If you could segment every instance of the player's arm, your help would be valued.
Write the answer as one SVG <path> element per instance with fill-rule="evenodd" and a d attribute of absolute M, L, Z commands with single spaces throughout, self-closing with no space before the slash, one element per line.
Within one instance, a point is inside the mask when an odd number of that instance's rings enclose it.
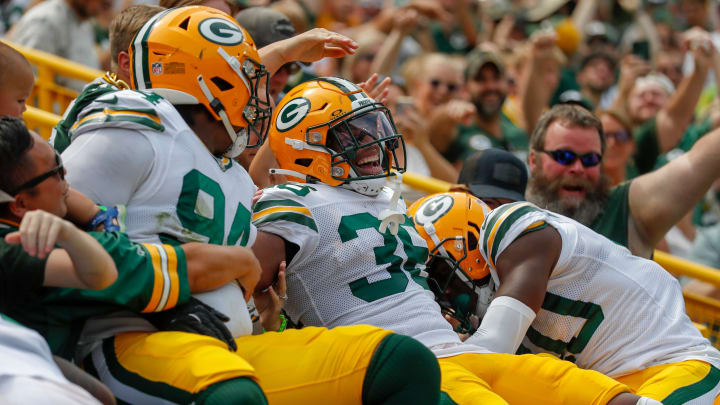
<path fill-rule="evenodd" d="M 109 128 L 92 132 L 80 136 L 63 152 L 62 156 L 67 172 L 67 179 L 70 186 L 81 192 L 97 203 L 108 206 L 121 204 L 126 205 L 150 173 L 155 162 L 155 153 L 152 145 L 146 137 L 137 131 L 126 129 Z"/>
<path fill-rule="evenodd" d="M 5 239 L 8 244 L 21 244 L 28 254 L 42 259 L 47 257 L 43 285 L 48 286 L 87 289 L 103 289 L 111 285 L 117 278 L 117 271 L 114 261 L 101 245 L 87 233 L 78 229 L 69 222 L 46 212 L 37 210 L 28 212 L 24 215 L 18 231 L 6 235 Z M 61 247 L 55 249 L 56 244 Z"/>
<path fill-rule="evenodd" d="M 262 291 L 273 284 L 277 276 L 281 263 L 286 259 L 286 241 L 281 237 L 275 234 L 258 230 L 256 239 L 252 249 L 260 264 L 262 270 L 262 274 L 256 288 L 257 291 Z"/>
<path fill-rule="evenodd" d="M 720 161 L 717 157 L 720 152 L 720 128 L 699 139 L 689 152 L 673 160 L 661 168 L 638 177 L 632 181 L 629 191 L 629 206 L 631 214 L 631 231 L 637 232 L 638 236 L 650 247 L 654 247 L 675 224 L 683 218 L 688 212 L 702 197 L 720 174 Z"/>
<path fill-rule="evenodd" d="M 259 50 L 259 54 L 261 61 L 271 76 L 286 63 L 295 61 L 312 62 L 328 57 L 338 58 L 354 53 L 359 45 L 349 37 L 321 28 L 316 28 L 290 38 L 267 45 Z"/>
<path fill-rule="evenodd" d="M 192 293 L 212 291 L 234 280 L 238 280 L 245 291 L 245 300 L 248 300 L 260 278 L 262 270 L 259 262 L 252 250 L 248 248 L 239 246 L 223 246 L 192 242 L 180 245 L 185 254 L 189 286 Z"/>
<path fill-rule="evenodd" d="M 559 233 L 551 225 L 525 234 L 516 239 L 500 254 L 495 265 L 500 285 L 477 331 L 467 341 L 495 352 L 506 353 L 515 353 L 521 342 L 524 335 L 540 309 L 546 292 L 549 277 L 559 257 L 562 245 Z"/>

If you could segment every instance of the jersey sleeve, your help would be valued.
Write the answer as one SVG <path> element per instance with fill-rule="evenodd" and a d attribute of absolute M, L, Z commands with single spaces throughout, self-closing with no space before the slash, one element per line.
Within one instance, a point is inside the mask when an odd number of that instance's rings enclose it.
<path fill-rule="evenodd" d="M 306 205 L 305 195 L 315 189 L 309 186 L 302 186 L 291 184 L 286 184 L 265 189 L 260 199 L 253 208 L 252 222 L 258 230 L 278 235 L 287 241 L 298 245 L 299 251 L 293 260 L 297 260 L 305 252 L 311 252 L 316 249 L 319 238 L 318 227 L 311 211 Z"/>
<path fill-rule="evenodd" d="M 162 111 L 167 107 L 167 102 L 158 95 L 138 91 L 124 90 L 101 95 L 88 104 L 80 111 L 76 113 L 74 122 L 70 129 L 70 137 L 74 140 L 85 133 L 91 132 L 99 129 L 118 128 L 139 131 L 165 132 L 165 126 L 161 118 Z"/>
<path fill-rule="evenodd" d="M 523 234 L 544 228 L 547 224 L 546 219 L 549 214 L 545 211 L 528 202 L 517 202 L 503 205 L 491 211 L 485 219 L 481 228 L 480 239 L 480 250 L 487 263 L 494 269 L 497 259 L 506 248 L 516 239 Z"/>
<path fill-rule="evenodd" d="M 65 289 L 66 299 L 73 294 L 79 295 L 85 300 L 97 301 L 121 306 L 134 312 L 146 313 L 167 310 L 187 301 L 190 296 L 190 290 L 187 273 L 186 259 L 182 248 L 164 244 L 137 243 L 131 242 L 125 234 L 114 232 L 92 232 L 93 237 L 98 240 L 115 261 L 118 271 L 118 279 L 109 288 L 102 290 L 75 290 Z"/>
<path fill-rule="evenodd" d="M 144 135 L 131 130 L 117 129 L 107 129 L 78 138 L 63 152 L 62 157 L 67 173 L 67 178 L 69 185 L 83 193 L 97 203 L 104 205 L 127 205 L 132 196 L 151 170 L 155 157 L 155 153 L 151 143 Z"/>

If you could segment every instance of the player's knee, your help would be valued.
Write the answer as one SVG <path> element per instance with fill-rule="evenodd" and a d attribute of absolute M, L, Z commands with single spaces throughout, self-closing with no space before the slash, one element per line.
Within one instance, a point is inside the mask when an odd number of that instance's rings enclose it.
<path fill-rule="evenodd" d="M 440 393 L 440 369 L 436 358 L 431 351 L 419 342 L 407 336 L 391 334 L 381 341 L 372 358 L 366 375 L 363 387 L 363 405 L 386 403 L 389 398 L 396 398 L 414 404 L 437 404 Z"/>
<path fill-rule="evenodd" d="M 199 405 L 218 405 L 231 404 L 254 405 L 267 405 L 267 401 L 261 388 L 256 382 L 249 378 L 237 378 L 213 384 L 200 393 L 195 403 Z"/>

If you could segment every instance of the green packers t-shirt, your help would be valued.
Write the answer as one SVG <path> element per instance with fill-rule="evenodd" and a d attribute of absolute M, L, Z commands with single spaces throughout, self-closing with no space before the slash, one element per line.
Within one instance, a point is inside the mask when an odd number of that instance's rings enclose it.
<path fill-rule="evenodd" d="M 628 222 L 630 214 L 629 203 L 629 191 L 631 180 L 618 185 L 611 190 L 609 198 L 603 211 L 593 222 L 590 227 L 593 230 L 621 245 L 629 248 L 628 243 Z"/>
<path fill-rule="evenodd" d="M 101 290 L 90 290 L 63 288 L 39 288 L 27 296 L 23 305 L 5 313 L 22 324 L 39 332 L 47 341 L 53 353 L 66 358 L 72 358 L 85 322 L 88 318 L 106 315 L 123 310 L 138 313 L 165 310 L 187 301 L 190 295 L 185 256 L 182 248 L 156 244 L 143 244 L 131 242 L 125 234 L 117 232 L 91 232 L 90 234 L 101 244 L 114 260 L 118 271 L 118 279 L 108 288 Z M 16 229 L 3 227 L 0 231 L 0 238 Z M 28 256 L 23 250 L 22 255 Z"/>
<path fill-rule="evenodd" d="M 500 122 L 500 126 L 502 135 L 501 139 L 496 138 L 475 124 L 467 126 L 461 125 L 457 125 L 458 136 L 443 155 L 451 162 L 462 161 L 479 151 L 494 147 L 510 151 L 517 155 L 521 160 L 525 161 L 528 149 L 528 135 L 524 130 L 516 126 L 506 117 L 504 113 L 501 113 Z"/>

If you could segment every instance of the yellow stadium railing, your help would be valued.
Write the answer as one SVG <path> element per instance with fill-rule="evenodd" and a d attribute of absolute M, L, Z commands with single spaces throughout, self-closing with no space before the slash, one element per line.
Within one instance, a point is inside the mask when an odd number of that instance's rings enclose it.
<path fill-rule="evenodd" d="M 34 107 L 28 106 L 27 109 L 23 115 L 23 118 L 28 128 L 37 132 L 45 139 L 49 139 L 51 134 L 52 129 L 58 122 L 61 118 L 61 116 L 39 109 Z"/>
<path fill-rule="evenodd" d="M 685 291 L 684 295 L 687 313 L 698 328 L 716 347 L 720 348 L 720 301 L 712 298 Z M 654 260 L 672 274 L 679 276 L 684 276 L 706 282 L 720 288 L 720 270 L 709 267 L 656 250 L 654 254 Z M 440 180 L 412 173 L 404 173 L 402 182 L 414 189 L 429 193 L 436 193 L 448 191 L 452 184 Z"/>
<path fill-rule="evenodd" d="M 23 54 L 30 63 L 36 70 L 36 75 L 35 85 L 27 104 L 48 112 L 61 114 L 72 100 L 77 96 L 77 91 L 61 85 L 57 81 L 58 77 L 77 80 L 83 83 L 87 83 L 104 74 L 103 72 L 45 52 L 21 46 L 5 40 L 8 45 L 13 47 Z"/>

